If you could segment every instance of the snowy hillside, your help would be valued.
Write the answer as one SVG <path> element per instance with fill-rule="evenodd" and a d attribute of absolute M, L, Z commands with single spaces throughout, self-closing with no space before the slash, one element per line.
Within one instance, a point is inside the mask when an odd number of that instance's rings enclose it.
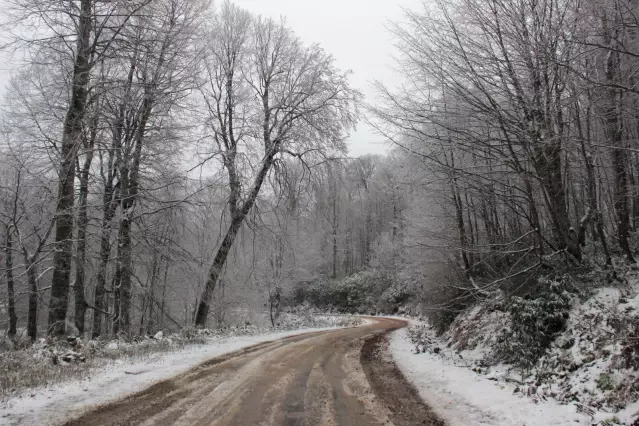
<path fill-rule="evenodd" d="M 417 387 L 437 388 L 437 395 L 456 407 L 446 417 L 459 421 L 450 424 L 515 424 L 523 420 L 525 425 L 560 424 L 639 425 L 639 330 L 636 324 L 639 317 L 639 283 L 634 278 L 627 286 L 599 288 L 582 299 L 573 296 L 561 331 L 555 334 L 545 354 L 532 364 L 505 362 L 502 355 L 506 337 L 518 341 L 521 330 L 512 330 L 511 314 L 501 308 L 502 302 L 481 303 L 460 315 L 444 335 L 437 337 L 427 322 L 415 321 L 408 330 L 396 333 L 394 337 L 394 354 L 401 368 L 416 381 Z M 542 328 L 541 319 L 546 314 L 531 312 L 531 320 L 537 329 Z M 465 412 L 457 409 L 461 406 L 471 407 Z M 476 417 L 467 413 L 480 412 L 482 416 Z M 525 358 L 527 353 L 522 350 L 520 357 Z M 540 349 L 531 347 L 530 352 Z"/>

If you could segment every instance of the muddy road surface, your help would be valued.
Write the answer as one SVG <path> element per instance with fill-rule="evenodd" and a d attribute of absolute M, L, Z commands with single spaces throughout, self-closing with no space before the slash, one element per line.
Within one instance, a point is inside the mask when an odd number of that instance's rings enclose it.
<path fill-rule="evenodd" d="M 374 323 L 360 327 L 305 334 L 261 344 L 213 359 L 180 376 L 159 383 L 139 393 L 118 402 L 100 407 L 66 424 L 69 425 L 224 425 L 241 426 L 264 425 L 305 426 L 355 425 L 438 426 L 443 425 L 422 401 L 391 361 L 385 349 L 387 332 L 404 326 L 404 321 L 389 319 L 375 319 Z"/>

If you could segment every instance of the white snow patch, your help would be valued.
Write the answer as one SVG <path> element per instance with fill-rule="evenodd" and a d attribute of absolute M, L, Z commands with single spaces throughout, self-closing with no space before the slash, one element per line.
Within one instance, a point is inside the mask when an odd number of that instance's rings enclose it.
<path fill-rule="evenodd" d="M 71 417 L 79 415 L 97 406 L 118 400 L 143 390 L 156 383 L 178 375 L 212 358 L 257 344 L 295 335 L 318 331 L 335 330 L 335 328 L 315 328 L 248 336 L 239 336 L 216 340 L 209 344 L 198 346 L 192 346 L 178 352 L 154 354 L 144 361 L 126 362 L 119 360 L 100 373 L 86 380 L 70 382 L 48 388 L 35 390 L 28 396 L 17 397 L 0 406 L 0 425 L 50 425 L 62 423 Z"/>
<path fill-rule="evenodd" d="M 562 405 L 549 401 L 540 401 L 536 403 L 527 398 L 513 395 L 514 386 L 489 380 L 487 376 L 480 376 L 464 367 L 454 365 L 452 361 L 430 353 L 414 354 L 414 346 L 408 339 L 405 329 L 400 329 L 390 334 L 390 344 L 392 356 L 399 368 L 409 381 L 415 386 L 423 400 L 443 419 L 451 426 L 483 425 L 488 426 L 545 426 L 549 425 L 560 426 L 589 425 L 593 422 L 590 416 L 578 413 L 575 405 Z"/>

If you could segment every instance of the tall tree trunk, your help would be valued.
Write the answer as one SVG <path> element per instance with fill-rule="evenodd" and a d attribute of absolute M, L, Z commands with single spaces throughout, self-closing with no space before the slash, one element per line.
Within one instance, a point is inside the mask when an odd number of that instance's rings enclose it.
<path fill-rule="evenodd" d="M 112 289 L 113 301 L 113 311 L 112 331 L 113 335 L 117 336 L 120 332 L 121 314 L 121 298 L 120 291 L 121 271 L 120 254 L 119 247 L 120 235 L 118 235 L 118 250 L 116 255 L 116 259 L 115 273 L 113 279 Z"/>
<path fill-rule="evenodd" d="M 629 159 L 631 163 L 630 168 L 633 172 L 634 178 L 633 182 L 632 201 L 633 208 L 632 211 L 633 221 L 632 225 L 635 232 L 639 229 L 639 160 L 636 153 L 631 153 L 633 154 L 629 154 Z M 635 120 L 639 120 L 638 116 Z M 638 137 L 639 135 L 639 128 L 638 130 Z"/>
<path fill-rule="evenodd" d="M 333 279 L 337 278 L 338 274 L 338 231 L 339 227 L 338 204 L 337 200 L 338 196 L 337 191 L 337 184 L 335 180 L 336 178 L 332 174 L 330 175 L 331 181 L 331 191 L 332 221 L 332 273 L 331 275 Z M 329 167 L 329 174 L 331 171 Z"/>
<path fill-rule="evenodd" d="M 464 268 L 467 274 L 471 273 L 471 265 L 469 257 L 467 253 L 467 235 L 464 220 L 463 207 L 462 202 L 457 185 L 457 180 L 453 177 L 452 194 L 456 212 L 456 218 L 458 231 L 458 235 L 460 243 L 460 252 Z"/>
<path fill-rule="evenodd" d="M 278 284 L 275 287 L 274 293 L 270 295 L 269 299 L 270 313 L 270 317 L 272 328 L 279 324 L 280 311 L 281 297 L 281 289 Z"/>
<path fill-rule="evenodd" d="M 128 189 L 128 176 L 123 176 L 120 172 L 120 180 L 124 179 L 124 185 L 120 182 L 114 184 L 117 173 L 122 167 L 122 157 L 124 153 L 125 123 L 126 108 L 137 67 L 135 56 L 129 64 L 129 70 L 125 86 L 125 93 L 118 107 L 118 113 L 112 125 L 113 138 L 112 147 L 108 154 L 106 179 L 104 184 L 103 205 L 103 215 L 101 231 L 100 264 L 98 272 L 95 294 L 94 311 L 93 338 L 99 337 L 102 333 L 104 313 L 109 305 L 106 295 L 107 268 L 110 259 L 111 247 L 112 221 L 116 213 L 119 201 L 121 188 Z"/>
<path fill-rule="evenodd" d="M 101 239 L 98 271 L 94 299 L 94 312 L 92 334 L 94 339 L 99 337 L 102 333 L 104 313 L 108 309 L 108 304 L 106 298 L 106 289 L 107 269 L 110 257 L 111 249 L 111 222 L 115 213 L 111 198 L 110 191 L 104 195 L 105 203 L 101 231 Z"/>
<path fill-rule="evenodd" d="M 93 14 L 93 0 L 80 0 L 80 15 L 78 21 L 77 47 L 72 80 L 72 87 L 70 103 L 66 114 L 60 152 L 59 184 L 56 211 L 56 232 L 55 236 L 56 248 L 53 261 L 53 273 L 48 317 L 49 333 L 54 334 L 63 334 L 65 330 L 65 323 L 68 309 L 71 265 L 73 247 L 72 243 L 73 233 L 73 213 L 75 189 L 74 183 L 75 177 L 75 158 L 77 149 L 80 142 L 86 106 L 89 78 L 91 67 L 90 58 L 91 52 L 90 39 Z"/>
<path fill-rule="evenodd" d="M 536 148 L 535 157 L 535 166 L 541 178 L 545 193 L 547 203 L 553 224 L 554 235 L 560 249 L 565 249 L 579 261 L 582 259 L 581 249 L 578 242 L 578 237 L 576 232 L 571 226 L 566 204 L 566 200 L 565 189 L 563 183 L 561 160 L 561 145 L 557 142 L 548 142 Z"/>
<path fill-rule="evenodd" d="M 579 228 L 579 242 L 582 246 L 586 244 L 586 231 L 589 223 L 593 223 L 593 238 L 596 237 L 601 243 L 606 260 L 606 265 L 612 265 L 612 260 L 608 248 L 606 236 L 604 232 L 601 213 L 597 196 L 597 189 L 596 174 L 593 156 L 590 150 L 590 112 L 587 110 L 587 122 L 585 135 L 581 123 L 578 104 L 575 109 L 577 128 L 579 136 L 582 157 L 585 165 L 588 207 L 584 216 L 580 221 Z"/>
<path fill-rule="evenodd" d="M 146 291 L 142 298 L 142 308 L 140 318 L 140 322 L 139 335 L 142 335 L 149 330 L 153 320 L 153 303 L 155 283 L 160 268 L 157 252 L 154 252 L 153 257 L 151 274 L 149 278 Z M 148 320 L 146 324 L 146 330 L 145 327 L 145 317 L 147 314 L 148 309 Z"/>
<path fill-rule="evenodd" d="M 636 230 L 636 219 L 635 215 L 636 207 L 635 199 L 636 189 L 636 183 L 632 165 L 633 159 L 631 155 L 626 155 L 627 164 L 626 166 L 628 187 L 629 223 L 629 227 L 630 231 L 635 232 Z"/>
<path fill-rule="evenodd" d="M 468 193 L 469 192 L 465 191 L 464 196 L 467 208 L 466 211 L 468 227 L 469 227 L 469 233 L 470 237 L 469 242 L 469 246 L 471 249 L 468 254 L 469 258 L 470 265 L 474 265 L 478 262 L 475 258 L 475 254 L 472 248 L 475 246 L 475 227 L 472 220 L 471 213 L 472 204 L 469 201 Z"/>
<path fill-rule="evenodd" d="M 76 265 L 76 277 L 74 289 L 75 301 L 75 325 L 80 336 L 83 336 L 85 332 L 85 324 L 86 312 L 88 305 L 86 299 L 85 288 L 86 241 L 88 221 L 88 210 L 87 206 L 89 186 L 89 173 L 93 158 L 93 147 L 97 133 L 97 124 L 95 119 L 91 131 L 90 140 L 86 147 L 85 158 L 84 163 L 79 176 L 80 182 L 79 207 L 78 211 L 77 226 L 78 232 L 77 236 Z"/>
<path fill-rule="evenodd" d="M 168 276 L 169 264 L 168 260 L 165 265 L 165 268 L 163 280 L 162 295 L 162 299 L 159 307 L 160 307 L 159 321 L 158 321 L 160 330 L 164 328 L 164 322 L 166 303 L 166 293 Z"/>
<path fill-rule="evenodd" d="M 140 110 L 140 121 L 135 133 L 133 154 L 129 165 L 129 158 L 121 158 L 120 165 L 121 192 L 122 198 L 121 204 L 122 218 L 120 222 L 119 253 L 118 260 L 120 268 L 119 292 L 115 294 L 120 296 L 120 312 L 118 325 L 125 334 L 130 334 L 131 316 L 130 310 L 131 302 L 132 276 L 133 266 L 131 229 L 135 205 L 139 189 L 139 178 L 142 150 L 149 121 L 154 107 L 155 93 L 155 88 L 153 83 L 146 88 L 144 100 Z M 156 73 L 158 73 L 163 63 L 166 46 L 166 41 L 162 49 Z"/>
<path fill-rule="evenodd" d="M 8 337 L 12 338 L 16 336 L 17 332 L 17 318 L 15 302 L 15 283 L 13 273 L 13 256 L 12 231 L 11 226 L 6 226 L 6 245 L 4 250 L 5 254 L 5 272 L 7 283 L 8 310 L 9 318 L 9 324 Z"/>
<path fill-rule="evenodd" d="M 28 304 L 27 334 L 32 342 L 36 341 L 37 337 L 37 325 L 38 303 L 37 272 L 37 268 L 35 262 L 25 258 L 27 278 L 29 291 Z"/>
<path fill-rule="evenodd" d="M 143 147 L 149 121 L 155 105 L 157 84 L 165 62 L 166 53 L 170 43 L 171 30 L 175 24 L 175 20 L 171 20 L 171 24 L 165 33 L 165 37 L 161 46 L 156 66 L 152 73 L 145 82 L 144 98 L 138 112 L 139 121 L 133 139 L 134 146 L 131 158 L 126 155 L 120 156 L 119 161 L 121 185 L 121 202 L 122 218 L 120 225 L 118 252 L 119 250 L 118 262 L 120 269 L 119 290 L 116 294 L 116 298 L 119 302 L 120 311 L 116 325 L 120 331 L 130 335 L 131 327 L 131 296 L 133 263 L 131 230 L 135 205 L 138 196 L 140 167 Z M 136 66 L 134 60 L 130 67 L 129 82 Z"/>
<path fill-rule="evenodd" d="M 128 335 L 128 330 L 130 316 L 128 310 L 130 306 L 129 298 L 130 296 L 130 274 L 126 274 L 122 271 L 130 264 L 128 257 L 130 254 L 130 223 L 125 216 L 120 220 L 117 243 L 116 266 L 113 289 L 114 293 L 114 303 L 113 334 L 117 336 L 123 333 Z"/>
<path fill-rule="evenodd" d="M 531 226 L 535 232 L 535 241 L 537 249 L 539 256 L 543 256 L 544 252 L 544 242 L 538 210 L 536 202 L 535 203 L 533 188 L 529 178 L 524 176 L 525 183 L 526 193 L 528 200 Z"/>
<path fill-rule="evenodd" d="M 370 199 L 369 195 L 369 201 L 366 205 L 367 210 L 366 215 L 364 234 L 365 241 L 364 246 L 364 266 L 368 266 L 370 264 L 372 252 L 371 247 L 372 247 L 373 231 L 373 224 Z"/>
<path fill-rule="evenodd" d="M 615 173 L 615 200 L 614 205 L 618 221 L 617 234 L 620 246 L 626 257 L 632 263 L 636 263 L 630 247 L 629 242 L 630 219 L 628 204 L 628 191 L 625 152 L 619 148 L 613 148 L 612 157 L 613 169 Z"/>
<path fill-rule="evenodd" d="M 163 258 L 161 255 L 154 266 L 153 276 L 148 293 L 148 298 L 149 310 L 148 319 L 146 327 L 148 333 L 153 333 L 155 325 L 155 310 L 154 306 L 156 282 L 158 281 L 159 276 L 162 265 Z"/>
<path fill-rule="evenodd" d="M 132 268 L 132 251 L 131 228 L 131 222 L 129 218 L 126 214 L 120 222 L 120 234 L 118 244 L 118 253 L 119 275 L 118 289 L 115 296 L 119 298 L 119 313 L 116 333 L 130 334 L 131 320 L 131 312 Z"/>
<path fill-rule="evenodd" d="M 612 163 L 614 175 L 614 205 L 617 221 L 617 235 L 620 247 L 630 263 L 636 263 L 629 244 L 630 218 L 628 188 L 628 176 L 626 152 L 623 139 L 622 96 L 622 91 L 613 86 L 618 82 L 620 75 L 619 53 L 615 51 L 616 41 L 605 30 L 605 38 L 611 49 L 608 54 L 605 67 L 607 81 L 610 85 L 607 95 L 608 96 L 605 116 L 607 133 L 612 149 Z M 604 29 L 608 23 L 604 21 Z"/>

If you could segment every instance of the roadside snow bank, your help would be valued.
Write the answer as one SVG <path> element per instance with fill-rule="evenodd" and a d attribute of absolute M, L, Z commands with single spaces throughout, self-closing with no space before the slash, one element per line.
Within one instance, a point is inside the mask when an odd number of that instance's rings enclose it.
<path fill-rule="evenodd" d="M 488 390 L 476 389 L 470 383 L 479 382 L 488 383 L 510 395 L 507 401 L 518 401 L 516 406 L 529 407 L 521 414 L 526 426 L 537 424 L 535 418 L 543 419 L 540 424 L 549 424 L 545 416 L 552 416 L 553 424 L 561 424 L 553 416 L 560 412 L 546 407 L 558 405 L 588 418 L 585 424 L 605 426 L 639 426 L 639 279 L 634 275 L 624 283 L 614 287 L 587 287 L 587 283 L 581 282 L 583 288 L 568 294 L 569 303 L 557 310 L 547 309 L 542 296 L 520 299 L 523 308 L 515 314 L 513 306 L 501 297 L 479 303 L 458 315 L 445 333 L 438 337 L 429 322 L 413 321 L 413 325 L 400 334 L 407 340 L 403 345 L 406 354 L 396 355 L 412 361 L 432 374 L 428 379 L 453 392 L 463 392 L 459 399 L 482 409 L 486 407 L 483 402 L 499 405 Z M 545 320 L 556 317 L 561 314 L 561 327 L 550 330 Z M 544 406 L 543 412 L 535 414 L 530 407 Z M 498 418 L 504 418 L 508 411 L 497 408 Z M 436 375 L 443 370 L 452 378 Z M 511 418 L 503 424 L 514 424 Z M 411 352 L 426 353 L 412 356 Z M 500 424 L 489 421 L 485 424 Z M 549 337 L 548 341 L 539 339 Z"/>
<path fill-rule="evenodd" d="M 487 303 L 481 304 L 462 314 L 455 320 L 449 331 L 440 338 L 435 338 L 433 333 L 428 346 L 439 348 L 440 355 L 472 370 L 476 373 L 504 383 L 516 383 L 515 391 L 527 396 L 533 400 L 548 399 L 564 404 L 575 404 L 583 411 L 591 414 L 595 423 L 608 426 L 639 424 L 639 308 L 639 282 L 633 278 L 625 288 L 604 287 L 594 290 L 585 300 L 575 299 L 570 310 L 564 329 L 556 336 L 545 354 L 529 369 L 520 369 L 508 364 L 495 363 L 491 356 L 503 331 L 511 327 L 508 314 Z"/>
<path fill-rule="evenodd" d="M 464 367 L 455 365 L 453 361 L 432 353 L 415 354 L 414 345 L 409 340 L 406 328 L 391 333 L 390 344 L 392 355 L 399 368 L 405 376 L 417 389 L 420 395 L 449 426 L 483 425 L 488 426 L 547 426 L 591 425 L 591 417 L 578 413 L 575 405 L 561 405 L 548 401 L 535 403 L 529 399 L 513 394 L 514 386 L 503 383 L 499 384 Z"/>
<path fill-rule="evenodd" d="M 176 352 L 151 354 L 147 359 L 131 361 L 118 360 L 83 380 L 73 381 L 50 387 L 34 390 L 28 395 L 14 398 L 0 406 L 0 425 L 49 425 L 61 423 L 70 417 L 78 415 L 96 406 L 115 401 L 145 389 L 155 383 L 178 375 L 212 358 L 257 344 L 282 338 L 311 332 L 331 330 L 336 328 L 311 328 L 249 336 L 238 336 L 216 339 L 205 345 L 191 346 Z"/>

